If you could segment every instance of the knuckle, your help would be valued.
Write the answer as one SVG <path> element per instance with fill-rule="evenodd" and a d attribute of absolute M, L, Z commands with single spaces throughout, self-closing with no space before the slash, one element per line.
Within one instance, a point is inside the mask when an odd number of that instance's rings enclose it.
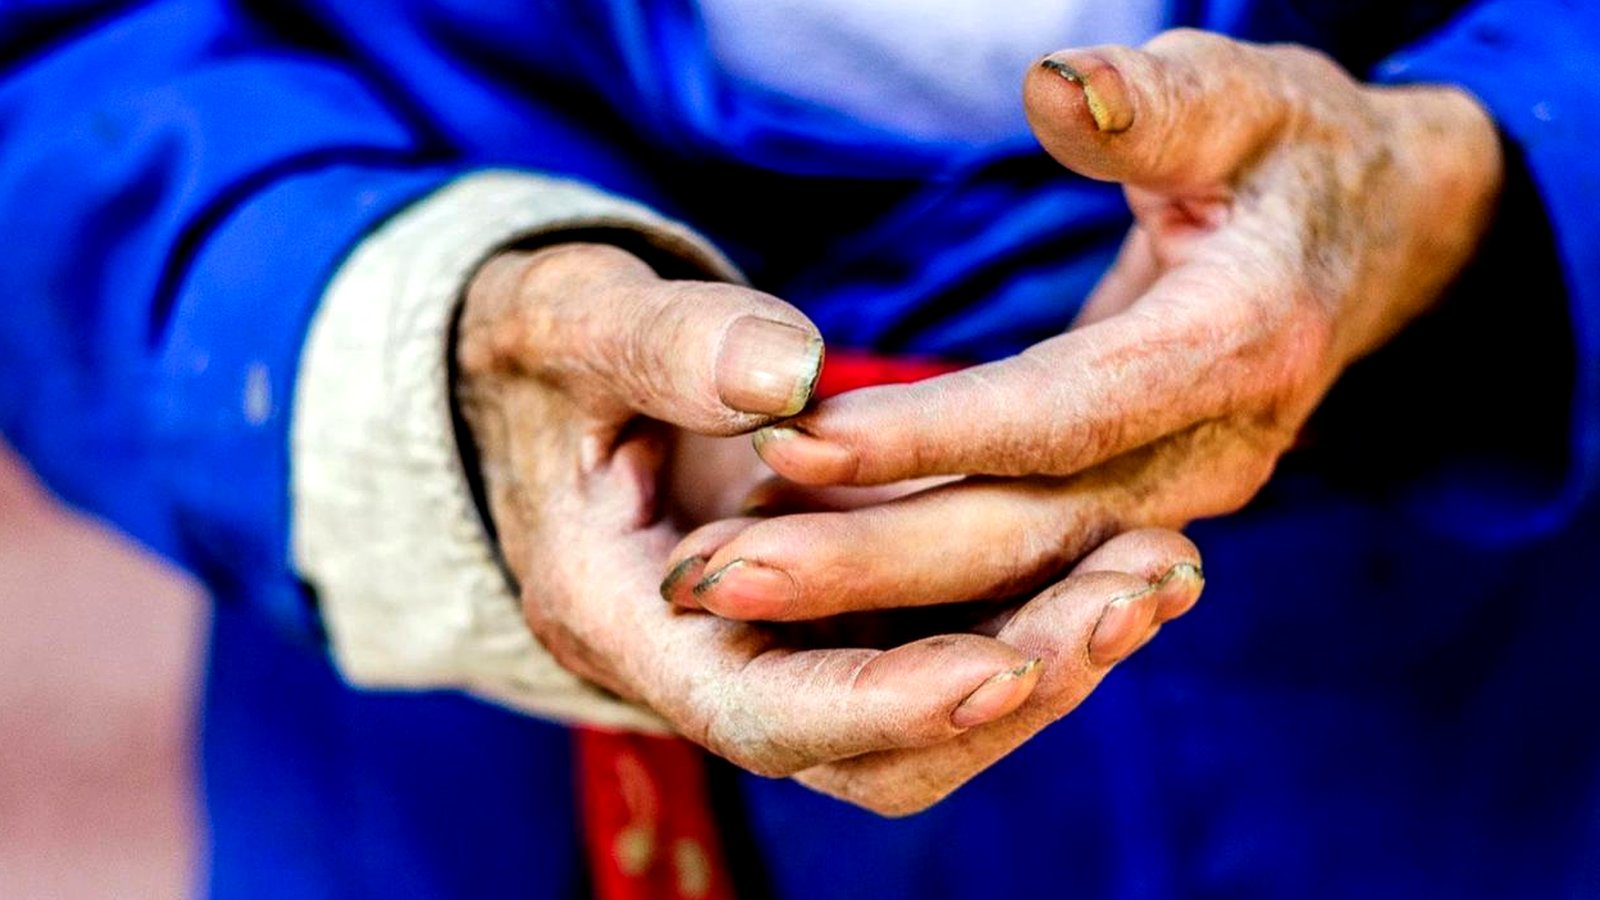
<path fill-rule="evenodd" d="M 1327 78 L 1348 78 L 1343 67 L 1327 54 L 1317 49 L 1302 44 L 1286 43 L 1278 43 L 1259 47 L 1267 58 L 1287 72 L 1292 73 L 1298 78 L 1307 77 L 1326 83 Z"/>
<path fill-rule="evenodd" d="M 1281 450 L 1277 449 L 1278 439 L 1270 439 L 1271 449 L 1254 449 L 1244 454 L 1242 459 L 1232 467 L 1232 477 L 1225 480 L 1217 502 L 1216 514 L 1226 515 L 1241 511 L 1255 498 L 1271 479 L 1276 467 L 1277 458 Z"/>
<path fill-rule="evenodd" d="M 1309 410 L 1305 408 L 1326 386 L 1335 334 L 1333 313 L 1314 287 L 1290 273 L 1262 273 L 1255 281 L 1246 301 L 1233 305 L 1230 312 L 1219 317 L 1212 334 L 1225 349 L 1222 357 L 1229 377 L 1221 380 L 1239 385 L 1231 402 L 1244 407 L 1265 405 L 1270 411 L 1287 413 L 1289 420 Z"/>
<path fill-rule="evenodd" d="M 947 794 L 927 794 L 912 796 L 902 796 L 866 799 L 863 803 L 863 807 L 884 818 L 895 819 L 908 817 L 926 811 L 935 805 L 947 795 Z"/>
<path fill-rule="evenodd" d="M 693 734 L 696 741 L 712 753 L 753 774 L 773 778 L 789 776 L 808 767 L 811 763 L 799 749 L 786 746 L 776 739 L 768 719 L 747 708 L 737 700 L 729 699 L 712 706 L 709 714 L 704 717 L 703 724 Z"/>
<path fill-rule="evenodd" d="M 923 767 L 903 764 L 888 768 L 876 767 L 862 773 L 852 768 L 839 771 L 823 789 L 837 797 L 884 818 L 904 818 L 927 810 L 949 795 L 956 787 Z"/>
<path fill-rule="evenodd" d="M 1260 304 L 1261 329 L 1248 352 L 1249 377 L 1259 388 L 1266 401 L 1266 420 L 1285 429 L 1294 430 L 1327 387 L 1333 370 L 1331 362 L 1335 337 L 1334 316 L 1312 286 L 1302 285 L 1286 290 L 1282 296 Z"/>
<path fill-rule="evenodd" d="M 671 367 L 683 362 L 672 358 L 670 347 L 679 328 L 682 313 L 671 303 L 653 302 L 651 298 L 629 295 L 615 305 L 612 321 L 591 330 L 596 341 L 590 359 L 615 375 L 622 398 L 636 408 L 651 398 L 661 396 L 669 390 Z"/>
<path fill-rule="evenodd" d="M 1164 55 L 1169 54 L 1175 55 L 1214 54 L 1234 42 L 1216 33 L 1196 28 L 1181 27 L 1166 30 L 1153 38 L 1143 46 L 1147 51 Z"/>

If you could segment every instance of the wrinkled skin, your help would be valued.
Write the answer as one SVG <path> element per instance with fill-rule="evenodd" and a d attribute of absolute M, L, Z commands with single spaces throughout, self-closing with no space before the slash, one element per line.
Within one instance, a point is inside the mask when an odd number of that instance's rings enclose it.
<path fill-rule="evenodd" d="M 911 812 L 932 803 L 1085 697 L 1109 668 L 1149 638 L 1160 623 L 1192 605 L 1201 587 L 1197 552 L 1180 534 L 1141 530 L 1108 541 L 1058 583 L 975 631 L 922 632 L 898 641 L 835 627 L 824 644 L 803 631 L 729 620 L 664 601 L 658 586 L 669 552 L 684 536 L 675 518 L 730 513 L 763 476 L 746 439 L 733 448 L 690 435 L 743 433 L 770 422 L 810 390 L 816 366 L 752 357 L 744 349 L 803 346 L 806 342 L 750 340 L 742 322 L 753 316 L 815 336 L 805 317 L 774 298 L 731 285 L 662 281 L 637 259 L 613 247 L 573 244 L 532 253 L 505 253 L 487 263 L 469 286 L 458 341 L 458 397 L 476 443 L 505 557 L 521 586 L 524 614 L 535 635 L 569 670 L 656 711 L 680 733 L 753 772 L 799 778 L 885 815 Z M 675 479 L 684 502 L 669 504 L 659 490 L 673 444 L 680 444 Z M 684 570 L 675 583 L 686 590 L 702 573 Z M 750 370 L 788 375 L 743 380 Z"/>
<path fill-rule="evenodd" d="M 1470 257 L 1493 213 L 1504 165 L 1493 124 L 1475 102 L 1455 89 L 1360 86 L 1328 59 L 1303 47 L 1250 45 L 1198 31 L 1165 33 L 1142 49 L 1107 47 L 1053 54 L 1028 74 L 1024 88 L 1028 117 L 1045 150 L 1072 171 L 1123 184 L 1137 224 L 1072 329 L 1008 359 L 913 385 L 869 388 L 826 400 L 802 416 L 756 435 L 762 457 L 786 479 L 810 485 L 875 485 L 943 475 L 941 485 L 871 508 L 785 517 L 731 528 L 716 522 L 684 542 L 673 557 L 704 556 L 710 573 L 741 559 L 744 563 L 693 597 L 697 606 L 737 619 L 795 620 L 865 609 L 1002 596 L 1031 589 L 1106 536 L 1139 526 L 1173 527 L 1236 510 L 1255 496 L 1320 400 L 1344 369 L 1428 309 Z"/>
<path fill-rule="evenodd" d="M 587 246 L 499 257 L 484 268 L 469 291 L 459 348 L 462 404 L 481 449 L 495 517 L 534 632 L 572 670 L 656 710 L 682 733 L 752 771 L 786 775 L 886 815 L 925 808 L 1082 701 L 1109 669 L 1195 602 L 1202 584 L 1195 548 L 1166 528 L 1236 509 L 1252 497 L 1340 371 L 1430 307 L 1474 251 L 1498 196 L 1502 163 L 1493 124 L 1469 97 L 1448 88 L 1377 89 L 1356 84 L 1328 60 L 1301 48 L 1252 46 L 1193 32 L 1170 32 L 1138 51 L 1111 47 L 1057 54 L 1027 76 L 1024 100 L 1043 147 L 1071 170 L 1124 184 L 1138 224 L 1073 329 L 1014 358 L 911 386 L 872 388 L 834 398 L 756 435 L 761 457 L 786 480 L 755 487 L 771 517 L 732 516 L 762 473 L 709 451 L 679 454 L 675 485 L 695 485 L 681 516 L 662 516 L 657 492 L 675 430 L 723 436 L 769 425 L 795 411 L 784 401 L 753 410 L 726 406 L 716 348 L 739 314 L 810 326 L 782 302 L 738 287 L 660 281 L 622 252 Z M 992 610 L 929 638 L 860 613 L 983 602 Z"/>

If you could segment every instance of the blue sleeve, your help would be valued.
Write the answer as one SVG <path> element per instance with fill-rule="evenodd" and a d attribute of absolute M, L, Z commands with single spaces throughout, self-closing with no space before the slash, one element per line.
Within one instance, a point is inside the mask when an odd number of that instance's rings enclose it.
<path fill-rule="evenodd" d="M 1438 31 L 1379 65 L 1375 79 L 1385 83 L 1454 83 L 1473 93 L 1495 118 L 1508 152 L 1508 180 L 1500 218 L 1475 263 L 1447 301 L 1464 307 L 1451 315 L 1472 325 L 1452 335 L 1457 343 L 1429 361 L 1437 377 L 1453 381 L 1464 429 L 1526 464 L 1520 472 L 1465 457 L 1442 465 L 1415 496 L 1427 517 L 1492 543 L 1518 541 L 1560 530 L 1593 501 L 1600 468 L 1600 214 L 1600 106 L 1595 93 L 1600 71 L 1600 5 L 1585 0 L 1479 0 Z"/>
<path fill-rule="evenodd" d="M 348 249 L 385 217 L 455 175 L 447 158 L 352 72 L 329 60 L 285 49 L 222 0 L 133 3 L 29 1 L 0 6 L 0 367 L 0 429 L 59 496 L 103 518 L 200 577 L 222 602 L 249 603 L 290 630 L 314 639 L 317 619 L 288 561 L 288 403 L 303 336 L 321 292 Z"/>

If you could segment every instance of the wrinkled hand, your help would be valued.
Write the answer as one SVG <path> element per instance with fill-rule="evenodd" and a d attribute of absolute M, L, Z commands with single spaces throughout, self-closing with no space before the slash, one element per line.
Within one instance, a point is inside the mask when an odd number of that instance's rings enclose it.
<path fill-rule="evenodd" d="M 657 589 L 671 549 L 683 536 L 662 511 L 661 476 L 676 436 L 673 426 L 704 434 L 742 433 L 797 411 L 809 397 L 820 360 L 820 341 L 811 322 L 777 299 L 735 286 L 662 280 L 639 260 L 616 248 L 575 244 L 529 253 L 502 253 L 484 266 L 469 287 L 458 338 L 459 399 L 479 455 L 504 556 L 521 585 L 524 616 L 539 639 L 569 670 L 656 711 L 681 733 L 748 770 L 771 775 L 802 773 L 801 779 L 883 813 L 907 812 L 930 804 L 1039 727 L 1040 707 L 1063 712 L 1089 691 L 1110 664 L 1142 642 L 1162 617 L 1191 604 L 1199 589 L 1198 558 L 1181 536 L 1142 531 L 1109 542 L 1067 579 L 1006 622 L 997 637 L 972 633 L 938 635 L 887 648 L 805 646 L 766 626 L 727 620 L 664 602 Z M 1033 694 L 1045 703 L 1026 715 L 1007 716 Z"/>
<path fill-rule="evenodd" d="M 1137 223 L 1073 329 L 1009 359 L 908 386 L 871 388 L 832 398 L 790 423 L 757 433 L 759 453 L 780 475 L 810 485 L 881 484 L 928 476 L 967 477 L 870 509 L 780 518 L 739 527 L 707 526 L 713 540 L 690 539 L 712 576 L 696 602 L 724 616 L 745 619 L 803 619 L 845 611 L 1001 596 L 1029 589 L 1108 535 L 1141 525 L 1173 526 L 1235 510 L 1253 497 L 1340 372 L 1428 308 L 1473 253 L 1498 195 L 1502 164 L 1496 131 L 1470 98 L 1451 88 L 1378 88 L 1357 84 L 1321 54 L 1293 46 L 1256 46 L 1186 30 L 1163 35 L 1141 50 L 1113 47 L 1058 53 L 1030 71 L 1024 87 L 1028 116 L 1045 150 L 1074 172 L 1123 184 Z"/>

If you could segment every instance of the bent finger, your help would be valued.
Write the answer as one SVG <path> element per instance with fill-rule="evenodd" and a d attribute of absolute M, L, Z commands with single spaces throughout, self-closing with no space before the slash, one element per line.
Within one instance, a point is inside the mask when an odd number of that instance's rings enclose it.
<path fill-rule="evenodd" d="M 1216 254 L 1165 274 L 1129 311 L 1042 342 L 1013 357 L 913 384 L 867 388 L 829 398 L 795 420 L 757 432 L 756 447 L 764 461 L 783 477 L 805 484 L 875 484 L 936 475 L 1067 476 L 1209 418 L 1224 416 L 1258 390 L 1270 390 L 1272 340 L 1281 335 L 1274 319 L 1284 277 L 1278 268 L 1246 256 Z"/>
<path fill-rule="evenodd" d="M 933 745 L 1009 714 L 1027 700 L 1041 676 L 1039 663 L 1000 641 L 976 635 L 962 634 L 931 637 L 884 651 L 861 649 L 773 650 L 756 656 L 697 695 L 705 707 L 692 715 L 699 727 L 689 734 L 708 748 L 753 772 L 783 776 L 823 762 L 885 750 Z"/>
<path fill-rule="evenodd" d="M 692 594 L 696 605 L 728 618 L 774 621 L 816 619 L 843 613 L 1010 597 L 1047 582 L 1099 541 L 1112 518 L 1101 506 L 1114 494 L 1077 489 L 1067 482 L 1032 480 L 966 481 L 858 510 L 791 515 L 706 529 L 694 536 L 693 550 L 704 562 Z"/>
<path fill-rule="evenodd" d="M 1138 48 L 1108 46 L 1060 51 L 1044 58 L 1024 79 L 1024 101 L 1029 121 L 1043 148 L 1067 168 L 1089 177 L 1179 193 L 1228 185 L 1236 172 L 1281 131 L 1292 112 L 1295 93 L 1276 57 L 1267 49 L 1206 32 L 1175 29 Z"/>
<path fill-rule="evenodd" d="M 1107 618 L 1125 609 L 1132 626 L 1144 625 L 1128 652 L 1148 641 L 1158 626 L 1156 590 L 1146 578 L 1125 572 L 1091 571 L 1072 575 L 1025 606 L 1001 632 L 1005 638 L 1036 649 L 1044 660 L 1039 686 L 1014 713 L 933 746 L 875 753 L 827 764 L 799 773 L 795 778 L 817 790 L 890 816 L 905 815 L 927 808 L 999 760 L 1048 725 L 1075 709 L 1099 683 L 1114 662 L 1095 659 L 1095 637 Z M 1142 571 L 1182 572 L 1196 558 L 1187 542 L 1169 532 L 1110 542 L 1098 564 L 1128 564 Z"/>

